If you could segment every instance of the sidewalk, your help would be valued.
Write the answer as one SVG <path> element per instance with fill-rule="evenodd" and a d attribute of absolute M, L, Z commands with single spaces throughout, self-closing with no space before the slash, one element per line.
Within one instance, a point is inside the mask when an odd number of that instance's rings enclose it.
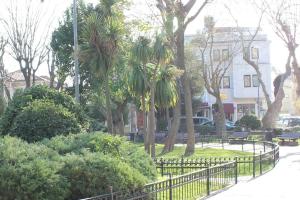
<path fill-rule="evenodd" d="M 249 181 L 241 181 L 236 185 L 228 189 L 228 190 L 216 193 L 214 196 L 207 198 L 210 200 L 300 200 L 300 191 L 299 187 L 300 181 L 300 147 L 280 147 L 280 160 L 274 169 L 264 175 L 256 178 Z"/>

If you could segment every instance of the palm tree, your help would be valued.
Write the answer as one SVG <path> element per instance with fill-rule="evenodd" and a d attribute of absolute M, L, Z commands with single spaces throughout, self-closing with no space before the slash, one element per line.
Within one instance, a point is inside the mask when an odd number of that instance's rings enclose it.
<path fill-rule="evenodd" d="M 95 11 L 88 16 L 84 25 L 83 35 L 83 39 L 84 43 L 81 47 L 80 56 L 81 59 L 84 64 L 88 64 L 95 73 L 95 77 L 103 81 L 104 83 L 106 99 L 106 117 L 108 126 L 108 130 L 111 134 L 113 131 L 113 124 L 111 106 L 111 98 L 109 82 L 109 74 L 115 63 L 116 59 L 117 52 L 119 47 L 119 38 L 122 33 L 122 29 L 124 26 L 124 22 L 120 11 L 115 8 L 117 5 L 118 1 L 102 0 L 100 4 L 96 7 Z"/>
<path fill-rule="evenodd" d="M 147 126 L 147 118 L 146 103 L 146 99 L 145 99 L 149 89 L 148 88 L 145 82 L 145 76 L 143 73 L 142 69 L 138 64 L 134 63 L 129 73 L 128 80 L 128 81 L 130 92 L 134 94 L 134 96 L 140 97 L 141 98 L 141 102 L 143 114 L 143 119 L 144 117 L 143 124 L 144 146 L 146 151 L 149 152 L 149 144 L 147 138 L 147 130 L 146 132 Z"/>
<path fill-rule="evenodd" d="M 147 127 L 147 140 L 149 144 L 146 148 L 150 148 L 151 156 L 155 158 L 155 102 L 156 84 L 159 77 L 160 70 L 166 67 L 171 60 L 172 56 L 170 49 L 166 41 L 161 36 L 157 36 L 153 44 L 151 46 L 151 40 L 144 38 L 139 38 L 136 44 L 133 49 L 133 56 L 136 62 L 138 63 L 142 70 L 142 75 L 144 79 L 145 84 L 149 89 L 150 102 L 149 111 L 149 124 Z"/>

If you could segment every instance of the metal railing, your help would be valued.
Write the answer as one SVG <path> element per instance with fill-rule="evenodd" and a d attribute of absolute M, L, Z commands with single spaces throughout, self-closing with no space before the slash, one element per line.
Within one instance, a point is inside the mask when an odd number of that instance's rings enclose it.
<path fill-rule="evenodd" d="M 183 200 L 192 199 L 209 195 L 213 191 L 215 191 L 232 185 L 236 183 L 237 179 L 237 172 L 236 168 L 237 166 L 236 162 L 229 162 L 224 164 L 215 166 L 174 177 L 170 173 L 168 179 L 161 181 L 145 185 L 144 187 L 135 191 L 126 191 L 107 194 L 85 199 L 83 200 L 150 200 Z"/>
<path fill-rule="evenodd" d="M 253 156 L 233 157 L 208 158 L 190 159 L 159 159 L 155 160 L 158 172 L 167 179 L 164 180 L 148 184 L 133 191 L 114 192 L 112 187 L 109 193 L 89 198 L 83 200 L 180 200 L 184 199 L 186 200 L 204 197 L 210 195 L 212 191 L 216 191 L 233 185 L 238 182 L 238 177 L 244 175 L 251 175 L 254 177 L 260 175 L 274 167 L 279 160 L 279 146 L 273 143 L 267 142 L 259 142 L 249 141 L 249 143 L 253 144 Z M 260 150 L 258 154 L 256 151 Z"/>

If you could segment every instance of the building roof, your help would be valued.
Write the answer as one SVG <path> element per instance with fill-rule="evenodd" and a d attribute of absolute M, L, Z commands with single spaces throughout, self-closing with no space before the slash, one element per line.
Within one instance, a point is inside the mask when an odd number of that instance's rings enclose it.
<path fill-rule="evenodd" d="M 6 75 L 7 79 L 7 80 L 16 81 L 24 81 L 24 77 L 22 72 L 20 71 L 22 70 L 16 70 L 18 71 L 11 72 Z M 49 82 L 50 82 L 50 78 L 46 76 L 42 75 L 44 76 L 39 76 L 37 75 L 35 76 L 36 80 L 43 80 Z"/>

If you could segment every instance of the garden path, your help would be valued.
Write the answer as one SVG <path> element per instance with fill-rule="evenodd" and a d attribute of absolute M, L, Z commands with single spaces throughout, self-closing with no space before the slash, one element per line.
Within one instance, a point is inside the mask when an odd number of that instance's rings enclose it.
<path fill-rule="evenodd" d="M 241 181 L 236 185 L 230 188 L 225 191 L 218 192 L 213 196 L 208 197 L 207 199 L 212 200 L 272 200 L 299 200 L 300 198 L 299 188 L 300 176 L 300 146 L 296 147 L 280 147 L 280 160 L 274 169 L 267 173 L 257 178 L 245 181 Z"/>

